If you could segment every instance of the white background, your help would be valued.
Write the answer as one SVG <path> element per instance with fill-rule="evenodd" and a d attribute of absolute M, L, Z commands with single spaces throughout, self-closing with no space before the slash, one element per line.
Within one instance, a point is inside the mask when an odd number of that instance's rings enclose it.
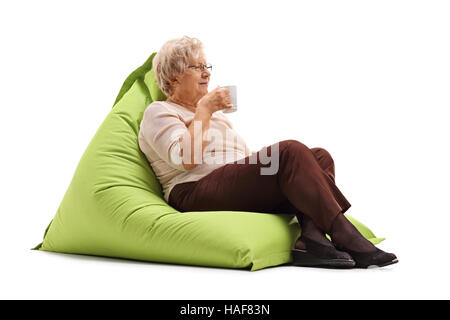
<path fill-rule="evenodd" d="M 0 6 L 1 57 L 0 61 L 1 115 L 1 165 L 0 298 L 203 299 L 346 299 L 449 298 L 449 178 L 448 109 L 450 105 L 450 4 L 444 1 L 108 1 L 26 1 L 2 2 Z M 255 150 L 284 139 L 296 139 L 311 147 L 323 147 L 331 153 L 336 163 L 337 184 L 352 204 L 348 213 L 370 226 L 376 235 L 388 238 L 378 247 L 397 254 L 400 262 L 390 267 L 368 270 L 333 270 L 284 266 L 253 272 L 239 270 L 173 265 L 51 253 L 29 250 L 41 241 L 45 228 L 56 212 L 83 152 L 110 109 L 125 78 L 166 41 L 185 35 L 198 38 L 204 43 L 207 59 L 213 66 L 210 91 L 218 85 L 238 84 L 238 112 L 227 115 L 251 149 Z"/>

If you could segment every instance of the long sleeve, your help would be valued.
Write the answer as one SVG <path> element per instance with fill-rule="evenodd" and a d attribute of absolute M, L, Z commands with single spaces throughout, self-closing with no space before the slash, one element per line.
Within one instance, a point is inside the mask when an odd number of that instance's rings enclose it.
<path fill-rule="evenodd" d="M 181 152 L 182 146 L 179 139 L 188 131 L 188 127 L 195 117 L 195 113 L 177 104 L 165 101 L 154 101 L 144 111 L 139 133 L 139 146 L 146 157 L 153 171 L 160 182 L 163 190 L 165 200 L 169 201 L 169 195 L 173 187 L 178 184 L 191 181 L 197 181 L 221 166 L 247 156 L 251 153 L 243 138 L 239 136 L 228 119 L 220 112 L 216 112 L 211 116 L 209 129 L 210 143 L 203 153 L 203 163 L 190 170 L 183 168 Z"/>
<path fill-rule="evenodd" d="M 161 159 L 165 161 L 169 166 L 182 171 L 188 171 L 182 166 L 181 146 L 179 140 L 182 135 L 188 130 L 185 124 L 175 112 L 169 110 L 161 103 L 154 102 L 146 109 L 143 117 L 141 126 L 143 137 L 146 143 L 151 146 Z"/>

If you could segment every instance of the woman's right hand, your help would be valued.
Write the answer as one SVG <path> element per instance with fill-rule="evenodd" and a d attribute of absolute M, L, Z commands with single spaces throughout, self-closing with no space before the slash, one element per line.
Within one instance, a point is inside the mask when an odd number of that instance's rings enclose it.
<path fill-rule="evenodd" d="M 215 89 L 209 92 L 198 101 L 197 107 L 204 109 L 209 111 L 211 115 L 215 112 L 220 110 L 233 108 L 232 107 L 229 89 L 225 88 L 221 88 L 219 85 Z"/>

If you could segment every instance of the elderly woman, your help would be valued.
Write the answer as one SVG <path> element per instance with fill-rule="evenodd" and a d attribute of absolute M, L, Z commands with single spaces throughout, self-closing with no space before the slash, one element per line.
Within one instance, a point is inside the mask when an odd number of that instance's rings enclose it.
<path fill-rule="evenodd" d="M 168 97 L 166 101 L 155 101 L 148 106 L 144 113 L 139 132 L 139 145 L 152 167 L 163 188 L 165 200 L 179 211 L 233 210 L 272 213 L 292 213 L 296 215 L 303 231 L 292 250 L 294 265 L 345 268 L 389 265 L 398 261 L 395 255 L 381 250 L 365 239 L 343 214 L 351 205 L 335 184 L 334 162 L 330 154 L 323 148 L 310 148 L 297 140 L 284 140 L 251 153 L 244 140 L 239 136 L 226 116 L 220 111 L 232 108 L 229 89 L 218 87 L 208 93 L 212 66 L 207 63 L 202 44 L 198 39 L 185 36 L 165 43 L 153 59 L 153 67 L 159 87 Z M 332 241 L 327 240 L 327 233 Z"/>

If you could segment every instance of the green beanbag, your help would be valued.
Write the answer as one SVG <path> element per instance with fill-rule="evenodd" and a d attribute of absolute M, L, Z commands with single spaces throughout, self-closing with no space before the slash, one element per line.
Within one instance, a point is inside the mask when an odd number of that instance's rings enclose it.
<path fill-rule="evenodd" d="M 33 249 L 57 252 L 115 257 L 158 262 L 256 270 L 291 262 L 290 251 L 300 234 L 300 229 L 294 214 L 272 214 L 251 212 L 219 211 L 179 212 L 165 202 L 160 184 L 138 144 L 139 125 L 146 107 L 153 101 L 166 98 L 157 85 L 152 69 L 153 53 L 146 62 L 126 79 L 111 110 L 82 155 L 71 182 L 53 219 L 45 231 L 43 242 Z M 347 215 L 364 236 L 376 244 L 384 239 L 376 238 L 366 226 Z"/>

